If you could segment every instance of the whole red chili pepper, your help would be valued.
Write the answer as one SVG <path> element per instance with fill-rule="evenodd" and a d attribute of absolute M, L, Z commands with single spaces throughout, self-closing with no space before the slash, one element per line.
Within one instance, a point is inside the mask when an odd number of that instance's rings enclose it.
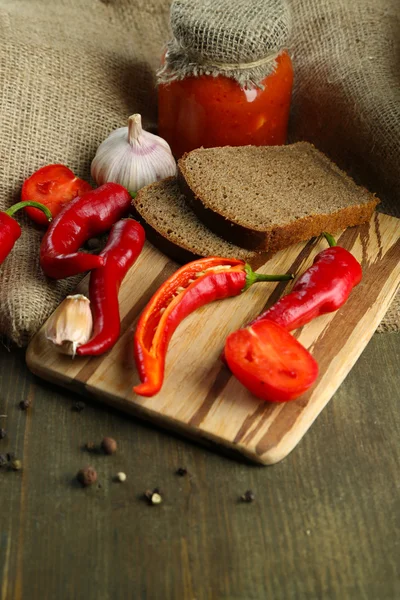
<path fill-rule="evenodd" d="M 362 267 L 352 254 L 342 247 L 336 245 L 334 238 L 329 233 L 324 233 L 330 247 L 317 254 L 311 267 L 304 272 L 295 283 L 291 292 L 279 300 L 271 307 L 250 323 L 247 327 L 266 319 L 271 320 L 290 331 L 302 326 L 320 315 L 338 310 L 347 300 L 351 291 L 362 279 Z"/>
<path fill-rule="evenodd" d="M 20 202 L 14 205 L 4 212 L 0 212 L 0 264 L 4 261 L 12 249 L 15 243 L 20 236 L 22 231 L 20 226 L 16 220 L 11 216 L 17 211 L 28 206 L 40 209 L 45 215 L 50 222 L 52 220 L 52 216 L 50 210 L 40 203 L 32 201 L 23 201 L 25 202 Z"/>
<path fill-rule="evenodd" d="M 141 252 L 145 239 L 144 229 L 138 222 L 132 219 L 124 219 L 115 224 L 111 230 L 107 244 L 100 255 L 104 261 L 103 267 L 95 270 L 90 274 L 89 294 L 94 324 L 93 336 L 87 343 L 77 348 L 76 354 L 81 356 L 102 354 L 111 348 L 117 341 L 120 333 L 120 318 L 118 298 L 118 293 L 122 280 Z"/>
<path fill-rule="evenodd" d="M 131 203 L 131 197 L 128 191 L 120 185 L 115 183 L 107 183 L 72 200 L 56 217 L 44 236 L 40 247 L 40 262 L 45 275 L 57 279 L 63 278 L 103 266 L 104 260 L 102 256 L 94 255 L 78 251 L 85 241 L 109 230 L 111 226 L 128 213 Z"/>
<path fill-rule="evenodd" d="M 292 279 L 292 275 L 267 275 L 254 273 L 244 261 L 217 257 L 207 257 L 187 264 L 173 274 L 154 295 L 142 313 L 138 323 L 134 338 L 134 353 L 136 363 L 142 383 L 134 387 L 134 393 L 145 396 L 152 396 L 159 392 L 163 383 L 166 354 L 169 342 L 175 330 L 182 320 L 196 309 L 215 300 L 238 295 L 257 281 L 279 281 Z"/>

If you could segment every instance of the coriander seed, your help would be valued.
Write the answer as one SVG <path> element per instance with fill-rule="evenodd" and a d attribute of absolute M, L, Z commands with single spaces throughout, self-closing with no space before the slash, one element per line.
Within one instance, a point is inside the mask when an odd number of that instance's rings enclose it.
<path fill-rule="evenodd" d="M 97 473 L 95 469 L 91 466 L 88 466 L 84 468 L 79 470 L 77 474 L 77 479 L 81 485 L 85 487 L 89 486 L 93 484 L 97 481 Z"/>
<path fill-rule="evenodd" d="M 114 438 L 108 437 L 104 437 L 101 443 L 101 448 L 105 454 L 111 455 L 117 452 L 117 443 Z"/>

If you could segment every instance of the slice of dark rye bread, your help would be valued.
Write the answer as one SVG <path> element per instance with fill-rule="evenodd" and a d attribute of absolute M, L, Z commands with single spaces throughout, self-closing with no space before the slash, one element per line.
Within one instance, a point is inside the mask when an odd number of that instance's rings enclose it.
<path fill-rule="evenodd" d="M 179 189 L 176 179 L 171 177 L 147 186 L 140 190 L 132 202 L 133 214 L 144 226 L 148 240 L 170 257 L 182 264 L 203 256 L 219 256 L 230 258 L 243 259 L 255 269 L 265 263 L 268 258 L 266 254 L 244 249 L 224 240 L 211 231 L 200 221 L 189 207 Z"/>
<path fill-rule="evenodd" d="M 336 232 L 345 228 L 363 223 L 369 220 L 379 200 L 365 189 L 359 186 L 324 155 L 306 141 L 289 145 L 264 147 L 246 146 L 241 147 L 201 148 L 186 154 L 178 161 L 178 181 L 180 188 L 198 217 L 217 234 L 243 247 L 274 252 L 298 242 L 319 235 L 324 231 Z"/>

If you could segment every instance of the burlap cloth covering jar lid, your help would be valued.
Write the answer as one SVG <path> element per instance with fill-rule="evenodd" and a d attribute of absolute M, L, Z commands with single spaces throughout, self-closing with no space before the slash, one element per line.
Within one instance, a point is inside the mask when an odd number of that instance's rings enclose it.
<path fill-rule="evenodd" d="M 159 72 L 159 82 L 166 82 L 191 76 L 210 75 L 223 75 L 234 79 L 243 87 L 259 86 L 263 79 L 274 70 L 276 58 L 287 46 L 290 29 L 290 14 L 287 4 L 284 0 L 200 0 L 175 0 L 171 6 L 171 26 L 174 37 L 168 44 L 165 65 Z"/>

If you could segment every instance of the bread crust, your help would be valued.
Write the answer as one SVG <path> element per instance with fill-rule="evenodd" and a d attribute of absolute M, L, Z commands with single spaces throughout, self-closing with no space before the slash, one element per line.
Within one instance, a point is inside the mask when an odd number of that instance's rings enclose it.
<path fill-rule="evenodd" d="M 265 252 L 275 252 L 291 245 L 320 235 L 324 231 L 336 232 L 369 221 L 380 199 L 370 194 L 370 201 L 358 204 L 352 204 L 334 212 L 318 213 L 295 219 L 289 223 L 267 227 L 262 230 L 249 227 L 232 220 L 233 218 L 210 207 L 205 199 L 200 197 L 186 168 L 185 161 L 189 154 L 185 154 L 178 162 L 178 183 L 192 209 L 201 221 L 210 229 L 223 238 L 244 248 Z M 335 174 L 343 178 L 349 185 L 356 186 L 352 179 L 324 156 L 326 163 L 331 164 Z M 312 145 L 308 145 L 317 152 Z"/>

